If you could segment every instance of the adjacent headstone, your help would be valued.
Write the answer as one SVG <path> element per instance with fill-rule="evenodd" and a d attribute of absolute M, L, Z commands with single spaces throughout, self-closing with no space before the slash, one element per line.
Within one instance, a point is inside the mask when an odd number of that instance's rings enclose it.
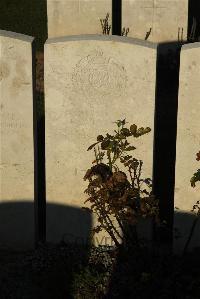
<path fill-rule="evenodd" d="M 0 30 L 0 216 L 0 247 L 18 249 L 32 247 L 34 240 L 34 210 L 33 206 L 34 194 L 34 163 L 33 159 L 34 155 L 33 148 L 33 95 L 32 72 L 32 37 Z"/>
<path fill-rule="evenodd" d="M 56 37 L 69 35 L 90 34 L 101 34 L 102 32 L 101 24 L 100 19 L 105 19 L 108 12 L 111 24 L 112 0 L 47 0 L 48 27 L 48 37 Z"/>
<path fill-rule="evenodd" d="M 175 251 L 182 251 L 187 241 L 195 218 L 190 212 L 198 200 L 200 200 L 200 184 L 197 183 L 195 188 L 191 187 L 190 180 L 193 175 L 200 166 L 198 161 L 196 161 L 196 154 L 200 149 L 200 140 L 199 136 L 200 124 L 200 102 L 199 98 L 200 92 L 200 42 L 182 46 L 180 65 L 180 73 L 179 90 L 178 111 L 177 136 L 176 162 L 175 197 L 175 209 L 174 229 L 175 227 L 174 238 L 174 247 Z M 198 221 L 190 245 L 190 249 L 196 246 L 200 246 L 200 238 L 199 234 L 200 226 L 200 221 Z"/>
<path fill-rule="evenodd" d="M 143 39 L 148 38 L 149 41 L 158 42 L 177 41 L 175 40 L 181 39 L 186 40 L 187 36 L 188 12 L 188 0 L 145 0 L 126 0 L 122 2 L 122 27 L 129 28 L 128 36 Z"/>
<path fill-rule="evenodd" d="M 84 193 L 88 183 L 83 181 L 83 177 L 94 159 L 94 151 L 87 151 L 88 146 L 95 142 L 98 134 L 113 133 L 115 126 L 114 121 L 126 118 L 129 124 L 135 123 L 139 126 L 149 127 L 153 130 L 149 134 L 137 139 L 132 139 L 133 143 L 138 148 L 135 152 L 136 157 L 144 161 L 142 176 L 152 178 L 153 143 L 154 127 L 155 84 L 156 76 L 156 45 L 146 42 L 124 37 L 89 35 L 73 37 L 66 37 L 48 40 L 45 45 L 45 97 L 46 129 L 46 180 L 47 204 L 59 204 L 81 208 L 84 204 L 84 200 L 88 197 Z M 65 225 L 61 228 L 55 221 L 54 232 L 57 231 L 57 242 L 66 232 L 72 234 L 77 229 L 72 218 L 71 224 Z M 51 218 L 47 212 L 47 240 L 55 241 L 51 231 Z M 95 239 L 97 244 L 111 243 L 110 239 L 104 234 Z M 76 223 L 77 228 L 81 226 L 82 221 L 77 218 Z M 59 213 L 56 218 L 59 224 Z"/>

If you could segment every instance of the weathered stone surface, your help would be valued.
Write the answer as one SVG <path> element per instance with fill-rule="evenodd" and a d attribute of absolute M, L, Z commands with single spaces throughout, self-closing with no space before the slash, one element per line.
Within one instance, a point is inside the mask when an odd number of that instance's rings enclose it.
<path fill-rule="evenodd" d="M 102 32 L 100 20 L 105 18 L 107 13 L 111 14 L 110 15 L 110 21 L 111 23 L 112 4 L 112 0 L 64 0 L 47 0 L 48 26 L 48 37 L 56 37 L 69 35 L 90 34 L 101 34 Z"/>
<path fill-rule="evenodd" d="M 178 39 L 178 33 L 181 39 L 181 35 L 183 36 L 183 40 L 185 40 L 187 36 L 188 10 L 188 0 L 133 0 L 122 1 L 122 27 L 129 27 L 130 30 L 128 36 L 143 39 L 145 39 L 147 33 L 152 27 L 151 33 L 148 39 L 150 41 L 157 42 L 174 41 Z M 183 27 L 183 33 L 181 32 Z"/>
<path fill-rule="evenodd" d="M 1 242 L 0 246 L 15 247 L 28 247 L 33 245 L 34 235 L 33 227 L 34 213 L 33 205 L 34 193 L 34 173 L 33 150 L 33 101 L 32 78 L 32 44 L 33 38 L 23 35 L 0 30 L 0 214 L 4 214 L 0 219 L 0 238 Z"/>
<path fill-rule="evenodd" d="M 154 121 L 155 84 L 156 74 L 156 45 L 130 38 L 88 35 L 76 37 L 66 37 L 48 40 L 45 46 L 45 92 L 46 132 L 46 179 L 47 203 L 62 204 L 81 208 L 86 198 L 84 191 L 88 183 L 83 181 L 83 177 L 94 159 L 94 151 L 87 151 L 88 146 L 95 142 L 98 134 L 112 133 L 115 128 L 114 122 L 119 119 L 126 119 L 130 124 L 134 123 L 140 126 L 152 128 L 152 132 L 138 139 L 132 139 L 133 143 L 138 148 L 135 152 L 135 156 L 143 160 L 144 164 L 142 172 L 142 177 L 152 177 L 152 172 Z M 67 231 L 73 233 L 74 226 L 54 228 L 54 234 L 57 229 L 58 239 Z M 47 240 L 53 240 L 50 228 L 51 224 L 47 214 Z M 105 235 L 101 235 L 95 243 L 105 242 Z M 77 219 L 77 227 L 83 222 Z M 59 223 L 59 214 L 57 218 Z M 108 243 L 112 241 L 107 239 Z"/>
<path fill-rule="evenodd" d="M 200 43 L 193 43 L 195 44 L 184 45 L 181 52 L 180 69 L 179 94 L 178 109 L 177 145 L 176 156 L 176 169 L 175 192 L 175 205 L 178 209 L 175 214 L 175 221 L 174 226 L 180 237 L 179 239 L 175 239 L 175 250 L 182 250 L 187 238 L 194 219 L 194 218 L 190 212 L 197 200 L 200 200 L 200 184 L 197 183 L 195 188 L 191 188 L 190 180 L 192 176 L 200 166 L 196 159 L 196 154 L 200 149 L 200 140 L 199 136 L 200 122 L 200 103 L 199 99 L 200 91 Z M 194 233 L 191 246 L 200 246 L 200 238 L 199 236 L 200 222 Z"/>

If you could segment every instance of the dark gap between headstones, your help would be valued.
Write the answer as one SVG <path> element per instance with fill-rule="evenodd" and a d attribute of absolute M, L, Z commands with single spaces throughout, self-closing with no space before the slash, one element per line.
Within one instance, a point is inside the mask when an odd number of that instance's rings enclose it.
<path fill-rule="evenodd" d="M 174 197 L 175 169 L 176 147 L 177 116 L 178 100 L 179 77 L 180 55 L 181 44 L 176 42 L 172 43 L 163 43 L 158 45 L 157 62 L 156 96 L 155 124 L 154 147 L 154 159 L 153 180 L 154 182 L 153 191 L 155 195 L 159 200 L 160 216 L 161 221 L 163 224 L 158 230 L 154 232 L 155 241 L 172 246 L 173 234 Z"/>
<path fill-rule="evenodd" d="M 122 0 L 112 0 L 112 35 L 121 35 L 121 31 L 122 15 Z"/>
<path fill-rule="evenodd" d="M 188 5 L 188 41 L 190 42 L 194 42 L 200 40 L 200 1 L 198 0 L 189 0 Z"/>

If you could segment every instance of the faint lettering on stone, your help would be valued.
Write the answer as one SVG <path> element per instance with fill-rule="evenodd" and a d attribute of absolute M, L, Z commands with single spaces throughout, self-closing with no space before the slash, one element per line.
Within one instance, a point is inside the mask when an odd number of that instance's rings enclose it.
<path fill-rule="evenodd" d="M 0 122 L 1 126 L 0 127 L 3 129 L 16 130 L 21 129 L 26 127 L 22 120 L 18 119 L 14 113 L 10 112 L 8 113 L 2 112 L 0 115 Z"/>

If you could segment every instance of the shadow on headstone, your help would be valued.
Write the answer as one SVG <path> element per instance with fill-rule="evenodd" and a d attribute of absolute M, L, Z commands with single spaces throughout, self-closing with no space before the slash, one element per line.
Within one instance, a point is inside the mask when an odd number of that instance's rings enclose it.
<path fill-rule="evenodd" d="M 188 3 L 188 41 L 191 42 L 197 41 L 200 40 L 200 1 L 198 0 L 189 0 Z"/>
<path fill-rule="evenodd" d="M 33 212 L 34 210 L 33 203 L 32 203 L 24 199 L 23 200 L 14 202 L 15 201 L 9 201 L 0 204 L 0 248 L 4 249 L 21 250 L 34 248 L 35 231 L 34 226 L 34 216 Z M 51 243 L 59 243 L 65 237 L 65 241 L 67 241 L 66 236 L 70 236 L 69 242 L 73 244 L 75 240 L 79 244 L 85 240 L 89 240 L 90 233 L 92 222 L 90 215 L 81 209 L 63 205 L 49 204 L 47 206 L 48 224 L 47 233 L 54 242 Z"/>
<path fill-rule="evenodd" d="M 177 254 L 181 254 L 185 252 L 183 251 L 190 251 L 196 247 L 200 248 L 200 218 L 196 216 L 189 212 L 185 212 L 180 210 L 176 210 L 174 216 L 174 253 Z"/>
<path fill-rule="evenodd" d="M 47 38 L 47 0 L 19 0 L 21 1 L 15 0 L 3 0 L 0 4 L 1 17 L 0 20 L 0 30 L 6 30 L 24 34 L 32 36 L 36 38 L 37 49 L 42 49 L 44 43 Z"/>
<path fill-rule="evenodd" d="M 154 184 L 153 188 L 153 192 L 158 200 L 159 200 L 160 214 L 161 221 L 165 221 L 167 223 L 165 231 L 160 232 L 160 236 L 155 235 L 155 239 L 157 238 L 172 245 L 173 235 L 173 225 L 174 203 L 174 192 L 175 170 L 176 144 L 177 118 L 178 99 L 179 77 L 180 54 L 181 44 L 177 42 L 173 42 L 169 43 L 162 43 L 158 45 L 156 90 L 155 128 L 154 143 L 154 167 L 153 180 Z"/>
<path fill-rule="evenodd" d="M 90 213 L 80 208 L 77 208 L 65 205 L 48 203 L 47 206 L 47 229 L 46 227 L 47 235 L 47 241 L 54 243 L 59 243 L 57 242 L 63 241 L 67 243 L 86 245 L 90 245 L 90 232 L 92 228 L 92 219 Z"/>

